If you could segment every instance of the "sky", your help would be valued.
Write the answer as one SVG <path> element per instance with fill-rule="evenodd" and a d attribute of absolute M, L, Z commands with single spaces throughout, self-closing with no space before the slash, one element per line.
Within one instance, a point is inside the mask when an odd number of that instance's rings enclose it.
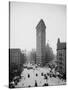
<path fill-rule="evenodd" d="M 54 53 L 56 53 L 57 44 L 57 40 L 59 37 L 61 42 L 66 42 L 66 6 L 64 5 L 47 4 L 33 3 L 17 2 L 11 2 L 10 5 L 10 48 L 20 48 L 20 49 L 29 51 L 35 48 L 36 50 L 36 27 L 40 20 L 40 19 L 44 19 L 43 20 L 46 26 L 46 36 L 45 34 L 46 41 L 46 45 L 48 42 L 51 48 L 52 48 Z"/>

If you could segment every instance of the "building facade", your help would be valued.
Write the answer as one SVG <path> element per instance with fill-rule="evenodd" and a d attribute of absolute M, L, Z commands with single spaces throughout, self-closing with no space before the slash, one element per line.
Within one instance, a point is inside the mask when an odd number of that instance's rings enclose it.
<path fill-rule="evenodd" d="M 66 72 L 66 43 L 62 42 L 61 43 L 59 38 L 57 44 L 57 60 L 58 70 L 61 74 L 65 74 Z"/>
<path fill-rule="evenodd" d="M 36 63 L 37 65 L 42 66 L 42 64 L 45 58 L 45 43 L 46 39 L 45 36 L 45 31 L 46 27 L 44 21 L 43 22 L 42 18 L 36 27 L 36 51 L 37 49 L 36 54 L 36 58 L 37 56 Z"/>
<path fill-rule="evenodd" d="M 10 56 L 9 55 L 10 58 L 10 63 L 20 64 L 20 59 L 21 53 L 20 49 L 10 49 L 10 54 L 9 52 Z"/>

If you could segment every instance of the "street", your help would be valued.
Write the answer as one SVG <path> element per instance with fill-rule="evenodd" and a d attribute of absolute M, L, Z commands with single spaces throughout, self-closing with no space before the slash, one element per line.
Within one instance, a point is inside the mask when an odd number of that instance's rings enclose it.
<path fill-rule="evenodd" d="M 44 86 L 58 85 L 64 85 L 67 83 L 65 81 L 56 76 L 52 74 L 50 74 L 50 68 L 45 67 L 47 68 L 42 68 L 40 67 L 38 68 L 29 69 L 25 68 L 21 74 L 21 78 L 17 85 L 14 87 L 34 87 L 41 86 L 39 87 Z"/>

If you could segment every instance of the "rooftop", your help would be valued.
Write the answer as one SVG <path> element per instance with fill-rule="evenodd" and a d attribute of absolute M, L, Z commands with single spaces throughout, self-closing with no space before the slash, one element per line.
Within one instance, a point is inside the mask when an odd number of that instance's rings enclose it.
<path fill-rule="evenodd" d="M 61 42 L 63 43 L 59 43 L 57 47 L 57 50 L 66 49 L 66 43 L 64 42 L 65 43 Z"/>
<path fill-rule="evenodd" d="M 36 29 L 40 28 L 41 27 L 46 28 L 45 24 L 43 20 L 44 19 L 41 19 L 36 27 Z"/>

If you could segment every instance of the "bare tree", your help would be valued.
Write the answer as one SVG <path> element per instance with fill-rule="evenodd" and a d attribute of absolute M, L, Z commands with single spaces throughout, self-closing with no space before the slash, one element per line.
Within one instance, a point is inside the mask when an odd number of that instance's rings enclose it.
<path fill-rule="evenodd" d="M 45 47 L 45 60 L 43 64 L 44 65 L 48 64 L 49 63 L 53 60 L 54 60 L 55 55 L 54 54 L 52 49 L 49 45 L 48 43 Z"/>
<path fill-rule="evenodd" d="M 30 52 L 30 63 L 32 64 L 36 64 L 36 53 L 35 49 L 31 49 L 33 50 Z"/>

